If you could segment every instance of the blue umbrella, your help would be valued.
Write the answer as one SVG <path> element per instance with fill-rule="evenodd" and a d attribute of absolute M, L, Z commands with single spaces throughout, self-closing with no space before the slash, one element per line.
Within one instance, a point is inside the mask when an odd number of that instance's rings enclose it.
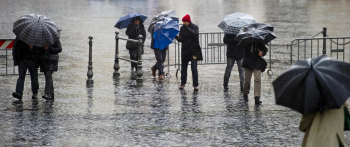
<path fill-rule="evenodd" d="M 173 42 L 176 36 L 179 32 L 179 21 L 177 17 L 175 15 L 175 11 L 174 10 L 170 11 L 167 11 L 163 12 L 156 17 L 151 21 L 151 23 L 149 31 L 153 29 L 152 36 L 154 39 L 154 48 L 157 48 L 162 50 L 166 47 Z"/>
<path fill-rule="evenodd" d="M 139 13 L 130 13 L 132 14 L 127 14 L 127 15 L 120 18 L 117 22 L 114 27 L 121 29 L 125 28 L 129 27 L 128 26 L 131 22 L 132 18 L 136 17 L 140 17 L 143 23 L 148 17 Z"/>

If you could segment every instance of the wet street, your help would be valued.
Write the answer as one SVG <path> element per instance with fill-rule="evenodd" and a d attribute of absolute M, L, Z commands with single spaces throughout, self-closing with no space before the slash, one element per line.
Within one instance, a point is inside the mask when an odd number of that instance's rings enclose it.
<path fill-rule="evenodd" d="M 279 45 L 289 43 L 295 38 L 310 37 L 320 32 L 323 26 L 327 26 L 329 36 L 348 36 L 350 32 L 349 18 L 350 10 L 350 1 L 342 0 L 294 0 L 267 0 L 263 1 L 247 0 L 200 0 L 179 0 L 173 1 L 151 0 L 30 0 L 25 1 L 13 0 L 0 0 L 0 27 L 0 38 L 15 38 L 12 30 L 13 22 L 23 15 L 33 13 L 41 14 L 50 18 L 62 29 L 61 40 L 63 50 L 60 54 L 58 72 L 53 74 L 55 93 L 55 101 L 46 101 L 40 97 L 44 91 L 45 79 L 43 74 L 39 75 L 39 100 L 31 100 L 31 89 L 30 76 L 26 77 L 24 92 L 22 101 L 18 101 L 11 96 L 15 89 L 17 75 L 0 76 L 0 146 L 301 146 L 304 133 L 298 130 L 301 115 L 287 108 L 275 105 L 274 91 L 271 84 L 274 79 L 290 66 L 289 61 L 289 50 L 282 48 L 276 48 L 272 52 L 274 76 L 269 76 L 265 73 L 262 79 L 262 106 L 255 106 L 252 91 L 249 97 L 249 102 L 245 102 L 239 88 L 239 78 L 236 66 L 234 66 L 229 85 L 229 91 L 225 92 L 222 85 L 225 68 L 224 64 L 199 65 L 199 92 L 193 92 L 191 73 L 188 69 L 188 82 L 184 90 L 179 90 L 180 78 L 175 77 L 176 69 L 173 65 L 169 68 L 173 77 L 161 81 L 151 75 L 151 68 L 156 62 L 153 51 L 150 47 L 151 36 L 148 32 L 145 44 L 145 52 L 143 56 L 143 84 L 136 84 L 135 73 L 130 70 L 130 62 L 120 61 L 120 69 L 121 75 L 119 79 L 112 79 L 115 53 L 115 31 L 119 31 L 121 37 L 126 37 L 124 29 L 120 30 L 113 27 L 119 18 L 129 13 L 138 12 L 150 17 L 144 22 L 147 29 L 152 17 L 165 10 L 175 10 L 178 17 L 182 18 L 185 14 L 190 14 L 193 23 L 198 24 L 200 32 L 222 32 L 217 26 L 223 17 L 230 13 L 241 12 L 250 14 L 259 22 L 267 23 L 275 27 L 275 32 L 278 37 L 274 42 Z M 93 73 L 94 87 L 86 87 L 88 59 L 88 36 L 93 36 Z M 130 58 L 128 52 L 125 48 L 126 41 L 120 41 L 120 57 Z M 350 146 L 350 131 L 346 131 L 344 136 L 346 144 Z M 4 72 L 5 59 L 0 59 L 0 72 Z M 174 60 L 174 56 L 171 51 L 169 59 Z M 11 59 L 8 64 L 13 64 Z"/>

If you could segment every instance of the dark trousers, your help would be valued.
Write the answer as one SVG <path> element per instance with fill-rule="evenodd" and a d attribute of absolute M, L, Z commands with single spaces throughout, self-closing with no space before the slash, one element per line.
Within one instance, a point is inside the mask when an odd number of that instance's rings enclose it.
<path fill-rule="evenodd" d="M 52 77 L 53 71 L 46 71 L 44 72 L 45 76 L 45 93 L 48 94 L 53 94 L 54 92 L 53 82 Z"/>
<path fill-rule="evenodd" d="M 155 65 L 153 66 L 153 70 L 158 70 L 159 75 L 164 75 L 164 63 L 166 59 L 166 50 L 154 49 L 154 53 L 157 61 Z"/>
<path fill-rule="evenodd" d="M 129 50 L 130 58 L 131 60 L 138 61 L 138 52 L 135 50 Z M 137 64 L 136 63 L 132 63 L 131 61 L 131 67 L 132 69 L 136 69 L 137 68 Z"/>
<path fill-rule="evenodd" d="M 16 93 L 22 95 L 23 95 L 24 83 L 27 70 L 29 70 L 31 79 L 31 85 L 32 93 L 37 95 L 39 87 L 38 78 L 38 69 L 34 62 L 31 60 L 24 60 L 26 61 L 21 61 L 18 66 L 19 77 L 17 80 L 16 89 Z"/>
<path fill-rule="evenodd" d="M 240 86 L 243 86 L 244 79 L 245 77 L 244 68 L 242 67 L 243 59 L 237 60 L 233 58 L 227 58 L 227 64 L 224 77 L 224 84 L 222 85 L 226 86 L 228 85 L 231 73 L 232 70 L 235 62 L 237 63 L 237 65 L 239 73 L 240 82 Z"/>
<path fill-rule="evenodd" d="M 197 60 L 192 57 L 191 60 L 191 68 L 192 72 L 193 86 L 198 86 L 198 75 L 197 64 Z M 181 84 L 184 85 L 186 84 L 187 80 L 187 70 L 189 61 L 182 61 L 181 70 Z"/>

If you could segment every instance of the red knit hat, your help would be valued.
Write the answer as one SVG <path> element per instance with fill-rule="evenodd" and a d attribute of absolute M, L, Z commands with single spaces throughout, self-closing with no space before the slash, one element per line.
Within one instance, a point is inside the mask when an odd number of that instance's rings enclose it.
<path fill-rule="evenodd" d="M 189 15 L 187 14 L 183 17 L 182 21 L 189 22 L 191 22 L 191 19 Z"/>

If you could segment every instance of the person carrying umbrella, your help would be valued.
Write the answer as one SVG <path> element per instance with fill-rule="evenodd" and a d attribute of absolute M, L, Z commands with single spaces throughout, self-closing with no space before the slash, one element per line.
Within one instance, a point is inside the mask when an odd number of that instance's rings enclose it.
<path fill-rule="evenodd" d="M 227 54 L 226 52 L 227 60 L 227 64 L 224 76 L 224 80 L 223 85 L 225 90 L 229 89 L 228 85 L 232 69 L 236 61 L 236 63 L 238 68 L 240 81 L 240 87 L 241 93 L 243 90 L 243 84 L 245 76 L 244 69 L 242 66 L 244 54 L 244 50 L 243 49 L 239 49 L 236 47 L 238 43 L 238 42 L 235 38 L 239 32 L 241 28 L 252 23 L 256 23 L 256 20 L 250 15 L 238 12 L 225 16 L 221 23 L 217 26 L 220 28 L 224 31 L 225 34 L 223 40 L 224 43 L 227 44 Z"/>
<path fill-rule="evenodd" d="M 130 24 L 128 26 L 126 30 L 126 35 L 127 35 L 129 39 L 133 39 L 137 40 L 139 35 L 142 35 L 143 37 L 142 39 L 144 44 L 146 37 L 146 33 L 141 17 L 137 16 L 138 17 L 133 17 Z M 128 41 L 126 45 L 126 47 L 129 51 L 130 57 L 131 60 L 138 61 L 138 57 L 139 49 L 138 43 L 136 43 Z M 137 64 L 135 63 L 131 63 L 131 70 L 134 70 L 137 66 Z M 143 48 L 142 50 L 142 55 L 143 53 Z"/>
<path fill-rule="evenodd" d="M 62 50 L 61 44 L 59 40 L 58 39 L 55 43 L 50 45 L 43 48 L 38 48 L 39 51 L 40 49 L 40 71 L 45 73 L 45 95 L 44 95 L 41 97 L 47 100 L 54 99 L 54 89 L 53 84 L 52 75 L 54 71 L 57 71 L 58 67 L 58 61 L 59 57 L 58 52 L 59 54 Z"/>
<path fill-rule="evenodd" d="M 34 14 L 30 14 L 22 16 L 22 17 L 13 23 L 13 31 L 16 36 L 13 53 L 14 65 L 18 65 L 19 73 L 19 77 L 17 81 L 16 87 L 16 91 L 12 94 L 14 98 L 22 99 L 23 89 L 24 82 L 27 68 L 30 72 L 32 83 L 32 90 L 33 94 L 32 98 L 36 100 L 37 96 L 39 87 L 38 80 L 38 68 L 40 61 L 38 52 L 37 47 L 49 48 L 49 44 L 54 44 L 59 38 L 59 30 L 53 21 L 46 17 L 42 15 Z"/>
<path fill-rule="evenodd" d="M 174 37 L 176 40 L 182 43 L 181 54 L 182 61 L 181 80 L 181 84 L 178 89 L 184 89 L 187 79 L 187 74 L 188 62 L 191 61 L 191 66 L 193 83 L 194 91 L 198 91 L 198 75 L 197 64 L 197 60 L 203 60 L 201 49 L 199 43 L 199 35 L 198 26 L 192 23 L 191 20 L 190 16 L 188 14 L 183 17 L 182 22 L 183 20 L 183 26 L 181 26 L 179 36 Z"/>
<path fill-rule="evenodd" d="M 250 84 L 252 75 L 254 74 L 254 94 L 255 104 L 259 105 L 263 102 L 260 101 L 261 93 L 261 73 L 265 71 L 267 64 L 265 60 L 261 57 L 265 56 L 268 50 L 266 44 L 277 37 L 273 34 L 273 27 L 269 25 L 261 23 L 253 23 L 246 26 L 241 29 L 240 32 L 235 39 L 239 41 L 238 48 L 241 48 L 245 50 L 242 66 L 245 70 L 245 77 L 243 85 L 243 94 L 244 100 L 248 101 L 248 96 L 250 89 Z"/>
<path fill-rule="evenodd" d="M 151 47 L 154 51 L 155 56 L 157 61 L 155 65 L 151 67 L 152 74 L 155 78 L 156 76 L 156 71 L 158 70 L 159 79 L 162 80 L 164 79 L 164 62 L 166 58 L 166 52 L 168 49 L 169 44 L 173 43 L 174 39 L 178 33 L 179 32 L 178 17 L 177 18 L 174 10 L 169 10 L 171 11 L 165 11 L 153 18 L 148 29 L 152 36 L 151 45 Z"/>
<path fill-rule="evenodd" d="M 312 59 L 296 61 L 286 72 L 281 75 L 272 83 L 274 88 L 276 104 L 290 108 L 302 114 L 303 115 L 299 127 L 300 131 L 305 132 L 305 135 L 302 143 L 302 147 L 315 146 L 334 147 L 345 146 L 344 139 L 344 130 L 350 130 L 350 120 L 349 112 L 345 104 L 350 96 L 350 64 L 332 59 L 324 55 L 323 55 Z"/>

